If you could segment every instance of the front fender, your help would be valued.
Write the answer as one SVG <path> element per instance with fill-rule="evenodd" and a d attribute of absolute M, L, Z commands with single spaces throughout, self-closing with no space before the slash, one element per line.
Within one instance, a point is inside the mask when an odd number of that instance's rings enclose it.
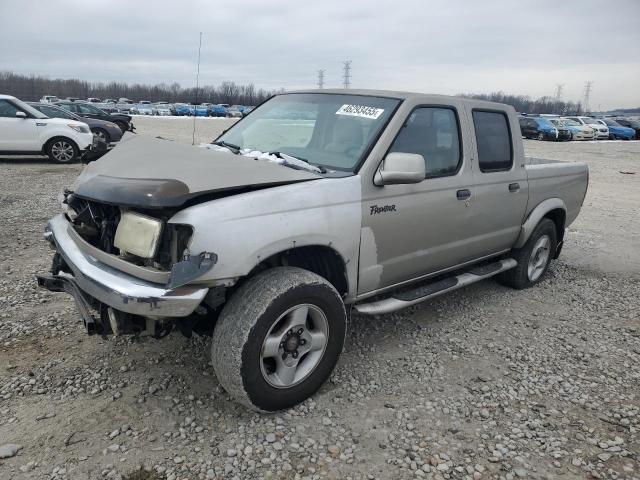
<path fill-rule="evenodd" d="M 350 293 L 356 286 L 361 217 L 360 177 L 353 176 L 344 178 L 325 179 L 275 187 L 233 195 L 186 208 L 170 219 L 170 223 L 191 225 L 194 232 L 189 245 L 191 254 L 196 255 L 203 251 L 215 253 L 219 259 L 217 263 L 209 272 L 198 278 L 197 283 L 232 283 L 236 279 L 247 275 L 259 263 L 272 255 L 295 247 L 312 246 L 326 246 L 335 251 L 343 260 L 346 266 Z"/>
<path fill-rule="evenodd" d="M 545 200 L 536 206 L 531 212 L 524 223 L 521 228 L 520 234 L 513 248 L 522 248 L 529 238 L 531 234 L 542 218 L 552 210 L 561 209 L 566 212 L 566 206 L 563 200 L 559 198 L 552 198 Z"/>

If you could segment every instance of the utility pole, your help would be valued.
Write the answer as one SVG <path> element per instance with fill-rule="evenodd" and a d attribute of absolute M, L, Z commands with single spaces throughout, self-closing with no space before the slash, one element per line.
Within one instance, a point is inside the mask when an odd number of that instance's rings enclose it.
<path fill-rule="evenodd" d="M 319 71 L 318 69 L 318 89 L 323 89 L 324 85 L 324 75 L 325 71 L 324 69 L 320 69 Z"/>
<path fill-rule="evenodd" d="M 343 62 L 343 87 L 347 90 L 350 86 L 351 70 L 351 66 L 352 60 L 348 60 Z"/>
<path fill-rule="evenodd" d="M 563 90 L 564 84 L 557 84 L 556 86 L 556 90 L 555 97 L 556 101 L 560 101 L 562 97 Z"/>
<path fill-rule="evenodd" d="M 195 141 L 196 119 L 197 115 L 196 114 L 196 110 L 198 103 L 199 78 L 200 72 L 201 47 L 202 45 L 202 31 L 199 34 L 199 40 L 198 57 L 197 64 L 196 87 L 195 94 L 194 117 L 193 122 L 192 141 L 192 145 L 195 145 Z"/>
<path fill-rule="evenodd" d="M 589 104 L 592 87 L 594 82 L 592 81 L 586 81 L 585 84 L 584 94 L 583 107 L 584 113 L 588 113 L 589 111 Z"/>

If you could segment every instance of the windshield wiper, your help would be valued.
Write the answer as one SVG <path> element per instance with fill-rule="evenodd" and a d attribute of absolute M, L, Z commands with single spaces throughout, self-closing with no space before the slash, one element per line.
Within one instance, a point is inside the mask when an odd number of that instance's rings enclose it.
<path fill-rule="evenodd" d="M 292 158 L 306 163 L 318 169 L 323 174 L 327 172 L 325 167 L 318 165 L 311 164 L 310 160 L 285 153 L 284 154 L 285 155 Z M 283 156 L 283 152 L 275 151 L 271 151 L 273 152 L 268 152 L 269 155 L 273 155 L 286 161 L 287 160 Z M 289 163 L 285 164 L 287 165 L 296 168 L 296 166 Z"/>
<path fill-rule="evenodd" d="M 234 144 L 229 143 L 225 141 L 220 140 L 218 141 L 212 142 L 213 145 L 221 146 L 230 149 L 233 153 L 237 154 L 241 151 L 241 147 Z"/>

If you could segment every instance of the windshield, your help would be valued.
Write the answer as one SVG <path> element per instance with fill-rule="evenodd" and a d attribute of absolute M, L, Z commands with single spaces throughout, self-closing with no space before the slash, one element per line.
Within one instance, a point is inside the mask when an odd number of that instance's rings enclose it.
<path fill-rule="evenodd" d="M 62 109 L 56 107 L 40 105 L 35 108 L 50 118 L 59 118 L 70 119 L 74 120 L 79 118 L 78 117 Z"/>
<path fill-rule="evenodd" d="M 240 121 L 218 139 L 244 149 L 283 153 L 307 161 L 311 164 L 342 171 L 354 171 L 371 144 L 392 114 L 400 101 L 388 98 L 342 94 L 309 93 L 278 95 L 253 110 L 251 115 Z"/>
<path fill-rule="evenodd" d="M 12 99 L 12 101 L 19 109 L 32 116 L 33 118 L 42 119 L 49 118 L 42 113 L 26 103 L 18 99 Z"/>
<path fill-rule="evenodd" d="M 621 125 L 615 121 L 610 119 L 603 119 L 604 123 L 609 126 L 619 127 L 623 126 Z"/>
<path fill-rule="evenodd" d="M 550 121 L 553 125 L 558 126 L 564 126 L 564 122 L 562 120 L 556 119 L 551 119 Z"/>
<path fill-rule="evenodd" d="M 596 119 L 590 118 L 583 118 L 584 122 L 591 125 L 601 125 Z"/>
<path fill-rule="evenodd" d="M 578 122 L 574 120 L 570 119 L 562 119 L 563 124 L 567 126 L 579 126 L 582 125 Z"/>

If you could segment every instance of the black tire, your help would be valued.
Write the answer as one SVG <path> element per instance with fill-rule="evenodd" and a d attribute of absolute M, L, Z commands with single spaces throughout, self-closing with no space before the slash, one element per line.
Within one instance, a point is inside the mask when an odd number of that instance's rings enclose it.
<path fill-rule="evenodd" d="M 224 307 L 214 329 L 212 345 L 212 362 L 219 382 L 233 398 L 252 409 L 263 411 L 275 411 L 291 407 L 305 400 L 317 391 L 329 377 L 335 366 L 343 347 L 346 331 L 346 314 L 344 304 L 339 294 L 327 280 L 309 271 L 294 267 L 277 267 L 265 271 L 247 280 L 233 295 Z M 267 360 L 263 358 L 263 343 L 281 317 L 293 308 L 299 308 L 300 305 L 307 305 L 322 312 L 328 326 L 325 346 L 314 367 L 297 383 L 284 387 L 277 387 L 271 384 L 264 367 Z M 307 358 L 304 353 L 298 361 L 302 364 Z M 306 323 L 311 317 L 304 316 Z"/>
<path fill-rule="evenodd" d="M 128 131 L 128 124 L 127 126 L 126 122 L 120 121 L 116 121 L 112 123 L 114 123 L 120 128 L 123 133 L 123 134 Z"/>
<path fill-rule="evenodd" d="M 536 140 L 543 141 L 545 138 L 544 133 L 540 132 L 539 132 L 536 138 L 538 139 Z"/>
<path fill-rule="evenodd" d="M 45 151 L 51 161 L 60 164 L 67 164 L 72 163 L 79 158 L 79 149 L 75 142 L 65 137 L 57 137 L 50 140 L 45 147 Z"/>
<path fill-rule="evenodd" d="M 536 227 L 523 247 L 519 249 L 513 249 L 510 255 L 517 261 L 517 266 L 498 275 L 497 280 L 504 285 L 517 289 L 529 288 L 543 280 L 556 250 L 557 242 L 556 224 L 548 218 L 543 218 Z M 536 253 L 538 242 L 545 236 L 549 238 L 548 256 L 541 270 L 536 270 L 536 275 L 532 278 L 530 277 L 529 266 L 530 261 Z"/>
<path fill-rule="evenodd" d="M 104 142 L 108 144 L 112 141 L 111 140 L 109 133 L 105 130 L 101 128 L 94 128 L 96 129 L 92 129 L 92 133 L 99 139 Z"/>

